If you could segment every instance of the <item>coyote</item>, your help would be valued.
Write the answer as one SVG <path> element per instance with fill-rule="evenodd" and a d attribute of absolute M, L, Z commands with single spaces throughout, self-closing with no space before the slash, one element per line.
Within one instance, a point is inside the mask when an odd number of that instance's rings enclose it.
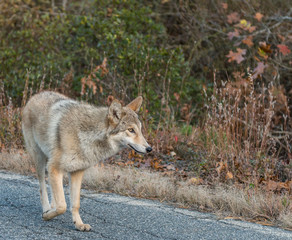
<path fill-rule="evenodd" d="M 123 148 L 128 147 L 139 153 L 151 152 L 153 150 L 146 141 L 141 132 L 141 123 L 138 118 L 137 113 L 142 103 L 142 97 L 140 96 L 124 107 L 115 99 L 109 107 L 96 107 L 89 104 L 73 100 L 61 94 L 54 92 L 45 91 L 37 94 L 32 97 L 24 108 L 22 118 L 22 128 L 27 150 L 36 164 L 37 175 L 40 183 L 40 195 L 43 213 L 42 218 L 46 221 L 66 212 L 66 205 L 63 187 L 63 177 L 64 173 L 68 173 L 70 177 L 70 202 L 73 222 L 77 230 L 84 231 L 90 231 L 91 227 L 89 224 L 84 224 L 79 214 L 80 202 L 80 189 L 84 171 L 88 168 L 95 165 L 99 162 L 116 154 Z M 51 204 L 49 203 L 45 179 L 45 170 L 47 166 L 50 186 L 52 195 Z"/>

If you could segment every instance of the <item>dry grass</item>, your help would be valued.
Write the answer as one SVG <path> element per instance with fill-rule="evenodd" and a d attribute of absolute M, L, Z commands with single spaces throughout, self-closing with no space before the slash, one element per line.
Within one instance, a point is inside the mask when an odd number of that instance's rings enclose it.
<path fill-rule="evenodd" d="M 216 213 L 222 217 L 232 216 L 267 224 L 268 223 L 292 229 L 291 198 L 288 194 L 277 195 L 272 192 L 266 192 L 250 188 L 244 190 L 238 186 L 224 185 L 211 186 L 203 185 L 194 185 L 192 181 L 180 181 L 173 177 L 163 176 L 159 173 L 146 170 L 141 170 L 131 167 L 122 168 L 114 165 L 103 165 L 101 166 L 96 166 L 87 170 L 83 182 L 85 187 L 98 191 L 105 191 L 114 192 L 119 194 L 145 198 L 157 199 L 164 202 L 170 203 L 174 203 L 182 207 L 187 207 L 204 211 L 211 211 Z M 15 152 L 13 153 L 0 153 L 0 169 L 10 170 L 24 174 L 35 174 L 34 166 L 29 157 L 22 152 Z"/>
<path fill-rule="evenodd" d="M 291 137 L 289 130 L 291 123 L 290 112 L 287 97 L 277 88 L 272 83 L 267 87 L 253 80 L 252 76 L 245 78 L 239 76 L 236 82 L 220 82 L 221 87 L 217 86 L 216 81 L 214 76 L 214 91 L 207 105 L 208 112 L 205 125 L 196 137 L 198 140 L 203 133 L 205 135 L 204 148 L 209 154 L 210 161 L 216 169 L 220 181 L 232 179 L 238 182 L 251 183 L 257 186 L 263 182 L 272 179 L 276 181 L 287 181 L 291 180 L 292 173 L 289 167 L 291 151 Z M 281 107 L 276 104 L 279 100 L 281 95 Z"/>
<path fill-rule="evenodd" d="M 290 210 L 289 212 L 285 213 L 281 213 L 279 217 L 279 220 L 282 224 L 282 226 L 287 228 L 291 230 L 292 226 L 292 214 Z"/>
<path fill-rule="evenodd" d="M 35 172 L 34 164 L 29 156 L 22 150 L 17 149 L 19 150 L 12 150 L 8 152 L 4 151 L 0 152 L 0 169 L 5 170 L 11 171 L 22 174 L 31 174 Z"/>
<path fill-rule="evenodd" d="M 127 195 L 131 195 L 144 198 L 157 198 L 161 200 L 174 200 L 175 193 L 177 188 L 174 183 L 175 180 L 171 178 L 163 177 L 158 173 L 153 173 L 149 171 L 143 171 L 133 168 L 128 167 L 124 168 L 119 167 L 111 165 L 106 166 L 98 166 L 91 168 L 86 172 L 84 180 L 84 184 L 89 187 L 101 191 L 112 191 L 120 194 Z"/>

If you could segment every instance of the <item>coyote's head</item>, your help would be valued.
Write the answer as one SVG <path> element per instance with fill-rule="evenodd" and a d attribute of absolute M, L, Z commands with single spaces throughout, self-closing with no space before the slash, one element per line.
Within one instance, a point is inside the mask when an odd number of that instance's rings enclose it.
<path fill-rule="evenodd" d="M 141 95 L 134 100 L 126 106 L 124 107 L 116 100 L 113 101 L 109 108 L 108 113 L 108 117 L 110 133 L 110 138 L 117 146 L 122 148 L 127 147 L 134 149 L 136 152 L 141 153 L 151 152 L 152 149 L 145 139 L 141 131 L 141 122 L 139 121 L 137 113 L 139 110 L 143 100 Z"/>

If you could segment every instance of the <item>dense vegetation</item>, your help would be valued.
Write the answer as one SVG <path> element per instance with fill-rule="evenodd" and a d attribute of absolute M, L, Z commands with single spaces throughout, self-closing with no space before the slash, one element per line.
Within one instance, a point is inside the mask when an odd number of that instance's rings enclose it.
<path fill-rule="evenodd" d="M 169 0 L 156 1 L 120 0 L 51 1 L 47 0 L 2 0 L 0 4 L 0 57 L 1 61 L 0 70 L 0 111 L 1 115 L 0 146 L 1 150 L 22 146 L 20 127 L 20 109 L 30 95 L 44 89 L 58 90 L 70 96 L 106 106 L 114 97 L 125 103 L 139 94 L 145 98 L 142 111 L 144 128 L 156 151 L 149 159 L 133 154 L 123 164 L 148 167 L 162 171 L 176 172 L 181 176 L 190 175 L 200 179 L 196 182 L 231 181 L 248 184 L 253 187 L 263 183 L 277 191 L 291 191 L 292 162 L 291 135 L 292 55 L 291 20 L 292 8 L 289 0 L 244 1 L 232 0 L 185 1 Z"/>

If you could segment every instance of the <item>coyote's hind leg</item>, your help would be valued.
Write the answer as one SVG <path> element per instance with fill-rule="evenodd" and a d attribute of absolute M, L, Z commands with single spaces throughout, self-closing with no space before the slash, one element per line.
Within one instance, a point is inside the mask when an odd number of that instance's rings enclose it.
<path fill-rule="evenodd" d="M 50 206 L 48 198 L 47 188 L 45 178 L 45 172 L 47 160 L 47 158 L 35 141 L 33 135 L 31 131 L 25 127 L 23 127 L 23 133 L 26 144 L 26 147 L 28 152 L 36 166 L 37 177 L 38 177 L 40 188 L 40 196 L 43 212 L 50 210 Z"/>
<path fill-rule="evenodd" d="M 49 179 L 52 192 L 52 196 L 53 200 L 52 201 L 54 205 L 55 203 L 55 208 L 53 208 L 48 211 L 43 213 L 43 219 L 45 220 L 49 220 L 59 215 L 63 214 L 66 210 L 66 204 L 63 186 L 63 171 L 62 171 L 54 166 L 54 165 L 49 163 L 48 167 Z"/>
<path fill-rule="evenodd" d="M 36 162 L 36 166 L 37 174 L 40 186 L 40 195 L 43 212 L 49 211 L 51 208 L 48 198 L 47 187 L 45 179 L 45 175 L 46 163 L 47 159 L 43 153 L 41 152 L 37 154 L 36 158 L 37 158 Z"/>

